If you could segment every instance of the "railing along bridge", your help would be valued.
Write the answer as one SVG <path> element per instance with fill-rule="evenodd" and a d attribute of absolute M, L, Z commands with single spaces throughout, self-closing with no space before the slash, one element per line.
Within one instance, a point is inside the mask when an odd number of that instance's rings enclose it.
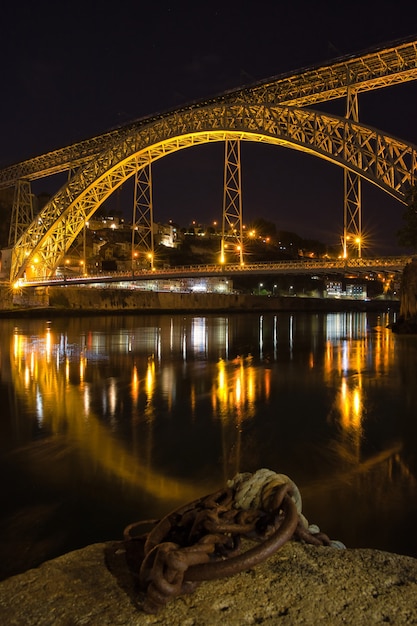
<path fill-rule="evenodd" d="M 136 282 L 220 276 L 227 278 L 233 278 L 233 276 L 252 275 L 298 274 L 300 275 L 353 273 L 357 275 L 365 275 L 378 272 L 388 274 L 401 272 L 406 264 L 412 261 L 412 257 L 408 256 L 384 257 L 368 259 L 361 258 L 347 259 L 312 259 L 274 262 L 241 264 L 239 263 L 222 265 L 218 264 L 205 264 L 142 270 L 138 272 L 119 272 L 84 275 L 41 277 L 18 282 L 18 286 L 39 286 L 84 285 L 100 283 L 115 283 Z"/>

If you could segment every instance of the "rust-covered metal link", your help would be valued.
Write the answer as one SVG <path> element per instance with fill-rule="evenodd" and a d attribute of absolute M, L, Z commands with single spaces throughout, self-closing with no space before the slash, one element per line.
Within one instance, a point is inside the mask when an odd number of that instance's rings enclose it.
<path fill-rule="evenodd" d="M 239 474 L 223 489 L 178 508 L 159 521 L 141 522 L 127 526 L 124 535 L 128 565 L 137 578 L 140 590 L 146 593 L 143 608 L 146 612 L 155 613 L 174 597 L 192 592 L 200 581 L 227 577 L 253 567 L 268 558 L 290 539 L 294 538 L 317 545 L 330 545 L 330 539 L 321 532 L 311 533 L 301 511 L 301 497 L 295 485 L 288 477 L 265 470 L 260 470 L 254 474 Z M 240 551 L 242 538 L 254 540 L 257 544 L 244 552 Z M 138 530 L 146 524 L 153 526 L 149 532 L 137 534 Z"/>

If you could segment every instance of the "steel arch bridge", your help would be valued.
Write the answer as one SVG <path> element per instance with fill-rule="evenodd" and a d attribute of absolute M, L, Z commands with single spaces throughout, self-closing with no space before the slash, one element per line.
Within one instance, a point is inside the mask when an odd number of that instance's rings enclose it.
<path fill-rule="evenodd" d="M 8 168 L 0 173 L 0 188 L 18 180 L 30 181 L 43 176 L 78 167 L 77 171 L 46 205 L 16 241 L 13 249 L 10 276 L 11 281 L 22 278 L 36 257 L 46 275 L 51 275 L 71 244 L 100 205 L 129 178 L 148 167 L 155 161 L 179 150 L 211 142 L 235 142 L 250 141 L 285 146 L 314 155 L 338 165 L 348 172 L 354 187 L 360 177 L 376 185 L 404 204 L 408 190 L 417 182 L 417 146 L 359 123 L 357 113 L 357 96 L 359 92 L 417 79 L 417 41 L 411 41 L 336 62 L 328 66 L 305 71 L 224 95 L 208 102 L 201 102 L 155 117 L 143 120 L 102 136 Z M 348 102 L 347 117 L 338 117 L 302 107 L 345 96 Z M 350 217 L 354 220 L 360 208 L 355 206 Z"/>

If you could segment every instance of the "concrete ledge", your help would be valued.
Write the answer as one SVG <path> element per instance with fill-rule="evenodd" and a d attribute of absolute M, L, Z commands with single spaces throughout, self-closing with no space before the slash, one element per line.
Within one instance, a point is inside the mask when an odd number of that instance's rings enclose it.
<path fill-rule="evenodd" d="M 237 626 L 256 624 L 288 626 L 325 624 L 331 626 L 346 624 L 367 626 L 386 623 L 398 626 L 417 623 L 417 559 L 374 550 L 340 550 L 289 542 L 271 558 L 257 567 L 227 579 L 205 582 L 191 595 L 173 599 L 158 615 L 146 615 L 140 608 L 141 596 L 135 592 L 132 579 L 126 565 L 122 543 L 94 544 L 57 558 L 23 574 L 12 577 L 0 583 L 0 623 L 10 626 L 130 625 L 160 624 L 170 626 Z"/>

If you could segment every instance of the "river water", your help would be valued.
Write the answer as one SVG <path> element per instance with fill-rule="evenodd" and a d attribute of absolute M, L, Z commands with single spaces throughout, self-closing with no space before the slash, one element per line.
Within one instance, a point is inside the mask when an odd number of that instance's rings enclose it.
<path fill-rule="evenodd" d="M 334 539 L 342 540 L 349 548 L 368 547 L 417 556 L 417 366 L 417 337 L 395 336 L 386 327 L 395 314 L 385 313 L 156 315 L 0 320 L 0 362 L 2 407 L 0 421 L 0 464 L 2 480 L 2 504 L 0 512 L 0 578 L 4 578 L 55 556 L 91 543 L 121 538 L 125 526 L 139 519 L 158 518 L 179 506 L 221 487 L 238 472 L 267 468 L 290 476 L 302 491 L 304 516 Z"/>

